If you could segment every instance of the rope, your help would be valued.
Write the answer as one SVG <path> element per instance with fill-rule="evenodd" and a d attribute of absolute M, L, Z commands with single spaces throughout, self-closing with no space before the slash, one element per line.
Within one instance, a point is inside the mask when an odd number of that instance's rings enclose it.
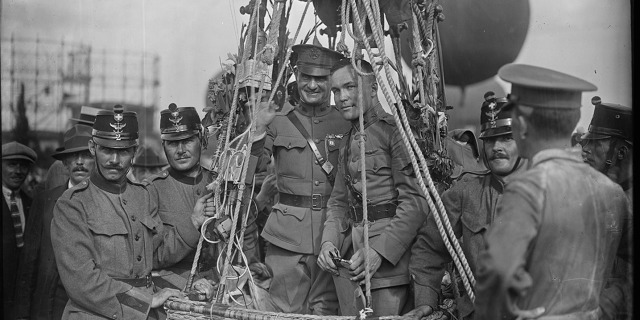
<path fill-rule="evenodd" d="M 362 200 L 363 214 L 363 224 L 364 232 L 363 236 L 364 244 L 365 285 L 366 308 L 371 310 L 371 284 L 370 279 L 371 275 L 369 269 L 370 265 L 369 258 L 369 229 L 367 191 L 367 185 L 365 161 L 365 148 L 366 136 L 364 126 L 364 108 L 363 77 L 358 77 L 358 97 L 360 113 L 359 116 L 359 130 L 360 136 L 358 142 L 360 151 L 361 167 Z M 362 50 L 360 48 L 356 48 L 354 52 Z M 358 66 L 361 67 L 361 61 L 358 61 Z M 344 170 L 348 170 L 346 167 Z"/>
<path fill-rule="evenodd" d="M 429 194 L 430 189 L 432 197 L 435 198 L 442 212 L 446 212 L 439 197 L 429 173 L 425 160 L 413 135 L 407 135 L 405 130 L 411 132 L 409 124 L 405 113 L 402 107 L 398 104 L 397 109 L 392 108 L 393 115 L 396 122 L 404 125 L 404 130 L 399 131 L 409 155 L 414 169 L 421 169 L 415 170 L 418 178 L 418 182 L 427 200 L 430 210 L 437 214 L 436 208 Z M 374 30 L 373 35 L 378 45 L 379 51 L 381 56 L 385 56 L 384 49 L 384 42 L 377 31 L 378 25 L 374 25 L 372 29 Z M 390 105 L 394 104 L 386 86 L 381 85 L 383 93 L 385 97 Z M 388 63 L 383 64 L 388 83 L 393 84 L 393 80 L 391 77 Z M 355 22 L 361 33 L 364 33 L 364 26 L 358 15 L 354 15 Z M 364 0 L 365 5 L 365 9 L 369 18 L 374 17 L 371 7 L 366 5 L 370 1 Z M 390 85 L 393 94 L 397 101 L 401 101 L 395 85 Z M 456 254 L 452 256 L 456 265 L 460 270 L 464 270 Z M 374 67 L 374 72 L 379 83 L 383 84 L 383 79 L 379 72 Z M 369 43 L 364 42 L 369 57 L 374 57 Z M 470 289 L 468 282 L 464 284 L 470 293 L 470 298 L 474 294 Z M 422 175 L 423 173 L 427 179 L 429 190 L 425 185 Z M 352 8 L 357 8 L 355 0 L 350 0 Z M 419 167 L 414 154 L 417 153 L 421 165 Z M 410 146 L 416 151 L 412 152 Z M 456 238 L 454 243 L 458 243 Z M 399 117 L 398 112 L 402 118 Z"/>
<path fill-rule="evenodd" d="M 344 31 L 348 28 L 348 18 L 347 5 L 346 0 L 342 0 L 341 9 L 341 16 L 340 14 L 341 19 L 342 31 L 340 35 L 340 39 L 336 46 L 336 51 L 340 52 L 347 56 L 349 55 L 349 51 L 348 47 L 345 42 L 346 33 L 348 33 Z"/>
<path fill-rule="evenodd" d="M 276 1 L 274 4 L 273 14 L 273 18 L 270 23 L 269 32 L 269 37 L 265 46 L 262 51 L 261 61 L 268 65 L 272 65 L 274 60 L 275 54 L 278 49 L 278 42 L 279 28 L 283 11 L 285 5 L 284 1 Z"/>

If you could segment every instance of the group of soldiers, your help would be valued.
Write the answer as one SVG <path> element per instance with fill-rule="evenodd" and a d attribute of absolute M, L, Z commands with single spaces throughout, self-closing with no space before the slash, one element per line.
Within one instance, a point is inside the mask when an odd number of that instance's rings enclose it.
<path fill-rule="evenodd" d="M 254 172 L 264 172 L 271 164 L 275 173 L 265 178 L 260 192 L 250 196 L 255 205 L 242 248 L 251 263 L 265 263 L 269 281 L 266 311 L 321 315 L 357 315 L 370 304 L 369 316 L 403 315 L 410 319 L 422 319 L 438 309 L 443 299 L 443 276 L 454 284 L 458 319 L 623 319 L 631 317 L 631 215 L 632 157 L 631 108 L 594 99 L 595 112 L 587 133 L 581 138 L 582 157 L 567 150 L 580 115 L 582 92 L 597 90 L 592 83 L 555 71 L 527 65 L 509 64 L 500 69 L 498 76 L 513 85 L 507 98 L 488 92 L 480 110 L 481 132 L 476 161 L 460 161 L 454 184 L 440 196 L 475 280 L 475 301 L 463 289 L 447 248 L 419 183 L 398 125 L 377 99 L 378 87 L 371 64 L 363 59 L 357 61 L 365 75 L 356 72 L 351 60 L 332 50 L 313 45 L 295 45 L 291 56 L 299 95 L 281 108 L 268 101 L 252 104 L 253 90 L 246 91 L 248 104 L 256 110 L 250 152 L 256 158 Z M 195 108 L 171 105 L 160 113 L 161 141 L 169 167 L 138 181 L 128 178 L 138 146 L 137 115 L 118 106 L 97 112 L 91 121 L 76 124 L 64 134 L 64 145 L 53 155 L 67 170 L 66 180 L 35 195 L 34 202 L 19 189 L 37 155 L 26 146 L 13 142 L 2 145 L 3 221 L 3 298 L 5 319 L 165 319 L 163 304 L 169 297 L 184 298 L 203 222 L 217 213 L 209 186 L 214 178 L 200 159 L 208 139 Z M 210 298 L 220 275 L 216 273 L 216 252 L 202 255 L 214 263 L 200 269 L 194 288 Z M 455 136 L 459 145 L 477 146 L 475 138 L 469 131 Z M 370 301 L 365 301 L 365 273 L 370 274 Z M 256 222 L 261 214 L 267 218 L 259 237 Z M 366 196 L 368 222 L 364 221 L 363 192 Z M 363 135 L 358 120 L 363 109 Z M 266 242 L 264 257 L 258 247 Z M 368 239 L 363 238 L 368 224 Z"/>

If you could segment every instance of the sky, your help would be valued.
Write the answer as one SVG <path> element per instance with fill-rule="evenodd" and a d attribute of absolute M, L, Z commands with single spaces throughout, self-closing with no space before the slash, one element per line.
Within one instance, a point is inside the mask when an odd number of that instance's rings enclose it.
<path fill-rule="evenodd" d="M 220 64 L 230 52 L 236 53 L 241 23 L 248 21 L 248 15 L 239 14 L 240 6 L 246 5 L 249 0 L 191 0 L 187 1 L 149 0 L 2 0 L 1 37 L 5 39 L 11 36 L 81 42 L 92 46 L 95 50 L 128 51 L 146 51 L 160 56 L 159 110 L 174 102 L 181 106 L 192 106 L 200 111 L 204 106 L 208 80 L 221 69 Z M 528 34 L 521 52 L 515 62 L 537 65 L 568 73 L 596 84 L 599 91 L 583 95 L 582 117 L 579 126 L 587 127 L 594 109 L 589 102 L 592 95 L 600 95 L 604 101 L 631 105 L 631 53 L 630 2 L 621 0 L 530 0 L 531 20 Z M 465 101 L 461 101 L 455 88 L 448 88 L 448 103 L 479 105 L 477 101 L 487 89 L 497 84 L 507 93 L 511 85 L 495 78 L 468 87 Z M 314 21 L 313 8 L 309 9 L 302 31 L 308 30 Z M 305 3 L 295 0 L 292 16 L 300 17 Z M 293 34 L 298 19 L 291 19 L 289 28 Z"/>

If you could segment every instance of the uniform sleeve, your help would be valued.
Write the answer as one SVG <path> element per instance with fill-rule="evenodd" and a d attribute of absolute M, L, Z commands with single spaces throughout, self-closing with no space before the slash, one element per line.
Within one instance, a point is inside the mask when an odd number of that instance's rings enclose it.
<path fill-rule="evenodd" d="M 395 215 L 382 233 L 371 241 L 371 247 L 387 260 L 395 266 L 406 251 L 410 249 L 418 230 L 425 220 L 428 212 L 428 207 L 425 196 L 418 185 L 417 180 L 403 142 L 397 128 L 391 133 L 391 140 L 389 149 L 391 157 L 391 169 L 395 187 L 398 192 L 398 205 Z"/>
<path fill-rule="evenodd" d="M 26 222 L 24 235 L 25 243 L 20 255 L 17 273 L 17 279 L 15 293 L 15 312 L 16 318 L 29 318 L 29 313 L 32 295 L 35 289 L 36 281 L 36 269 L 38 265 L 38 260 L 43 229 L 43 214 L 45 201 L 45 197 L 36 197 L 36 198 L 31 208 Z"/>
<path fill-rule="evenodd" d="M 51 236 L 58 269 L 60 277 L 70 299 L 79 306 L 104 317 L 118 319 L 146 319 L 149 312 L 152 299 L 151 294 L 112 278 L 102 269 L 95 259 L 98 255 L 84 213 L 84 209 L 79 201 L 67 198 L 60 198 L 57 203 L 54 210 L 54 216 L 51 227 Z"/>
<path fill-rule="evenodd" d="M 343 154 L 344 147 L 341 147 L 338 159 L 337 171 L 334 186 L 329 200 L 327 204 L 327 219 L 325 220 L 321 243 L 330 242 L 334 244 L 336 248 L 340 248 L 342 242 L 341 239 L 341 231 L 345 229 L 341 227 L 346 224 L 346 214 L 348 210 L 348 191 L 344 181 Z"/>
<path fill-rule="evenodd" d="M 479 254 L 477 263 L 475 311 L 479 319 L 499 319 L 504 310 L 508 310 L 509 302 L 514 298 L 522 295 L 532 285 L 532 279 L 530 275 L 525 269 L 526 255 L 531 242 L 537 235 L 541 219 L 543 190 L 538 186 L 526 180 L 510 182 L 506 188 L 502 201 L 498 206 L 495 220 L 487 234 L 486 243 L 487 248 Z"/>
<path fill-rule="evenodd" d="M 153 257 L 153 269 L 171 266 L 183 259 L 195 249 L 199 240 L 200 234 L 199 230 L 194 227 L 190 219 L 174 219 L 171 225 L 163 223 L 158 214 L 158 207 L 159 195 L 154 185 L 152 184 L 146 186 L 149 197 L 149 210 L 150 218 L 156 225 L 153 237 L 154 252 Z M 192 212 L 182 214 L 190 216 Z"/>
<path fill-rule="evenodd" d="M 258 158 L 255 173 L 266 171 L 268 165 L 271 160 L 272 150 L 273 146 L 273 142 L 276 134 L 274 130 L 268 125 L 266 133 L 263 139 L 257 140 L 252 143 L 251 155 Z"/>
<path fill-rule="evenodd" d="M 445 271 L 446 264 L 452 261 L 452 259 L 438 230 L 434 215 L 430 214 L 427 218 L 426 222 L 420 228 L 415 242 L 412 247 L 411 256 L 409 267 L 410 273 L 414 282 L 414 290 L 415 307 L 425 305 L 435 308 L 438 303 L 441 284 Z M 460 184 L 456 184 L 450 189 L 443 193 L 442 200 L 454 232 L 459 239 L 462 232 L 460 217 L 462 213 L 461 200 L 463 190 Z"/>

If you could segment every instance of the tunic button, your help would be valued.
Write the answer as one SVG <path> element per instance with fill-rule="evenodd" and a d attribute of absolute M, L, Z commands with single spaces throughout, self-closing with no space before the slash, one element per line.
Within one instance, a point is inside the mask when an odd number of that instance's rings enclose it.
<path fill-rule="evenodd" d="M 113 319 L 117 319 L 117 315 L 115 313 L 112 317 Z"/>
<path fill-rule="evenodd" d="M 197 190 L 196 193 L 198 196 L 201 194 L 201 190 Z"/>
<path fill-rule="evenodd" d="M 136 240 L 134 241 L 138 241 L 140 238 L 139 234 L 138 236 L 137 234 L 134 239 Z"/>
<path fill-rule="evenodd" d="M 282 211 L 286 213 L 288 210 L 288 208 L 283 208 L 285 209 Z"/>
<path fill-rule="evenodd" d="M 315 186 L 319 186 L 320 182 L 318 181 L 314 181 Z"/>
<path fill-rule="evenodd" d="M 314 141 L 316 144 L 320 143 L 320 140 L 318 139 L 314 139 Z"/>
<path fill-rule="evenodd" d="M 315 160 L 314 161 L 315 164 L 319 164 L 318 160 L 317 159 Z"/>
<path fill-rule="evenodd" d="M 291 143 L 289 143 L 287 147 L 289 150 L 291 147 Z"/>
<path fill-rule="evenodd" d="M 136 221 L 136 216 L 132 216 L 131 219 L 132 221 Z"/>
<path fill-rule="evenodd" d="M 141 261 L 142 259 L 142 258 L 139 254 L 136 259 L 138 260 L 136 261 Z"/>
<path fill-rule="evenodd" d="M 315 119 L 312 121 L 316 124 L 320 123 L 319 122 L 319 120 Z"/>

